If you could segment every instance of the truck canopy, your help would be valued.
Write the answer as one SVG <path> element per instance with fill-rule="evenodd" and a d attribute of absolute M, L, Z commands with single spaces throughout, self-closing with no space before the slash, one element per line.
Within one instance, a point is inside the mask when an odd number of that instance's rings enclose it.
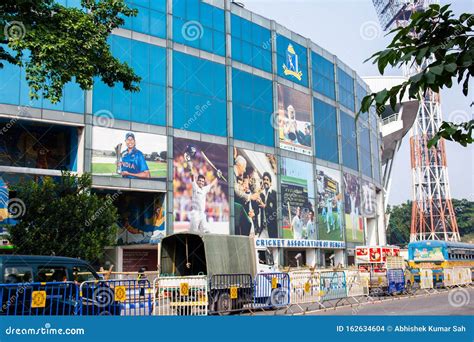
<path fill-rule="evenodd" d="M 242 236 L 211 234 L 177 233 L 164 238 L 161 243 L 161 274 L 180 276 L 189 276 L 202 274 L 210 276 L 217 274 L 250 274 L 254 276 L 256 272 L 255 251 L 252 239 L 248 237 Z"/>

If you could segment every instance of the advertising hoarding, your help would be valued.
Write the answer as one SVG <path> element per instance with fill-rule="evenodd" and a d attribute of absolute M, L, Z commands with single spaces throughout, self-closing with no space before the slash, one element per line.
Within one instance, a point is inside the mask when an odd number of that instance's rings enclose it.
<path fill-rule="evenodd" d="M 362 180 L 361 196 L 362 200 L 361 207 L 361 212 L 363 216 L 368 217 L 375 217 L 376 213 L 376 192 L 375 185 L 364 180 Z"/>
<path fill-rule="evenodd" d="M 278 118 L 277 116 L 279 134 L 280 148 L 291 151 L 308 155 L 312 155 L 312 146 L 313 136 L 311 122 L 311 96 L 279 84 L 278 87 Z"/>
<path fill-rule="evenodd" d="M 167 172 L 166 168 L 167 148 L 166 136 L 147 133 L 129 131 L 96 126 L 92 128 L 92 174 L 98 176 L 104 176 L 140 179 L 149 179 L 165 181 Z"/>
<path fill-rule="evenodd" d="M 276 182 L 277 184 L 277 163 L 274 155 L 242 149 L 235 148 L 233 157 L 234 161 L 234 211 L 235 235 L 254 235 L 259 238 L 278 238 L 277 207 Z"/>
<path fill-rule="evenodd" d="M 173 142 L 173 163 L 174 171 L 173 175 L 174 211 L 174 233 L 187 231 L 203 233 L 229 234 L 229 211 L 228 188 L 228 147 L 224 145 L 180 138 L 175 138 Z"/>
<path fill-rule="evenodd" d="M 324 240 L 330 240 L 343 241 L 343 215 L 340 171 L 321 166 L 317 166 L 318 216 L 318 225 L 319 239 Z"/>
<path fill-rule="evenodd" d="M 359 179 L 357 176 L 343 171 L 344 187 L 344 208 L 346 232 L 346 241 L 358 243 L 363 243 L 364 241 L 363 220 L 360 214 L 360 184 Z"/>

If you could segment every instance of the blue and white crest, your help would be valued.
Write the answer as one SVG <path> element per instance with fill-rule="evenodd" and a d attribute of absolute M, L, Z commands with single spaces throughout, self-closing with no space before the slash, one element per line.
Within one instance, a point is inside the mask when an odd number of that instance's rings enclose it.
<path fill-rule="evenodd" d="M 300 81 L 301 81 L 303 72 L 299 70 L 299 67 L 298 56 L 296 53 L 292 45 L 293 44 L 289 44 L 287 49 L 286 58 L 286 62 L 283 66 L 284 74 L 292 76 L 296 78 Z"/>

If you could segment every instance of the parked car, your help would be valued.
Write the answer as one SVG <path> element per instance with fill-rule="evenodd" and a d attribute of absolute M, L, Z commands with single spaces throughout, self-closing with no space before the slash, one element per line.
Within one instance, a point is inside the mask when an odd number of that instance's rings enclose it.
<path fill-rule="evenodd" d="M 106 282 L 101 281 L 99 276 L 90 264 L 83 260 L 64 257 L 48 256 L 0 255 L 0 296 L 1 300 L 0 315 L 120 315 L 120 304 L 113 301 L 113 291 Z M 87 286 L 84 291 L 80 291 L 80 285 L 86 281 L 94 281 L 93 286 Z M 39 303 L 34 303 L 37 294 Z M 44 293 L 45 297 L 41 302 L 41 297 Z M 32 297 L 35 291 L 35 298 Z"/>

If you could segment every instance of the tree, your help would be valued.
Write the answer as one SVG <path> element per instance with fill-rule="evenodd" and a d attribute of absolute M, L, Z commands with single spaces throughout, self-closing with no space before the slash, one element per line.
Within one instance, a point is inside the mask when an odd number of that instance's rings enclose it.
<path fill-rule="evenodd" d="M 81 0 L 82 8 L 68 8 L 59 4 L 54 0 L 1 0 L 0 5 L 0 45 L 0 61 L 0 68 L 4 68 L 4 61 L 25 68 L 27 82 L 30 87 L 30 98 L 37 98 L 41 95 L 54 103 L 61 100 L 63 85 L 74 80 L 84 91 L 92 88 L 94 77 L 100 77 L 105 84 L 112 86 L 116 83 L 122 83 L 125 90 L 139 91 L 137 83 L 141 80 L 129 66 L 112 56 L 107 40 L 112 30 L 124 24 L 124 17 L 134 16 L 137 12 L 127 7 L 123 0 Z"/>
<path fill-rule="evenodd" d="M 396 103 L 402 99 L 407 90 L 410 99 L 419 99 L 429 91 L 438 92 L 444 87 L 451 88 L 453 80 L 462 85 L 463 95 L 468 96 L 470 77 L 474 76 L 474 29 L 474 14 L 462 13 L 459 18 L 455 18 L 448 5 L 441 7 L 437 5 L 431 5 L 426 11 L 414 13 L 409 24 L 405 27 L 399 27 L 389 32 L 395 34 L 392 41 L 385 50 L 377 52 L 368 59 L 378 66 L 379 71 L 382 75 L 388 65 L 393 67 L 414 66 L 420 71 L 400 85 L 366 96 L 362 101 L 360 112 L 367 112 L 374 102 L 378 113 L 382 112 L 387 101 L 394 110 Z M 474 119 L 462 123 L 443 122 L 438 131 L 429 142 L 429 147 L 436 145 L 440 138 L 455 141 L 465 146 L 473 142 L 472 134 L 474 127 Z"/>
<path fill-rule="evenodd" d="M 408 201 L 400 205 L 391 207 L 390 205 L 387 210 L 390 216 L 389 224 L 387 228 L 387 242 L 390 244 L 401 245 L 405 245 L 409 243 L 410 237 L 411 211 L 411 203 L 412 202 Z"/>
<path fill-rule="evenodd" d="M 116 209 L 112 204 L 114 199 L 110 198 L 101 199 L 95 194 L 91 193 L 91 176 L 87 174 L 77 177 L 65 171 L 58 182 L 47 176 L 38 182 L 30 181 L 15 184 L 12 189 L 16 195 L 16 203 L 23 201 L 21 215 L 17 224 L 10 227 L 9 232 L 9 239 L 14 246 L 17 254 L 53 255 L 74 257 L 84 259 L 92 262 L 101 261 L 104 254 L 104 247 L 115 244 L 118 215 Z"/>
<path fill-rule="evenodd" d="M 387 211 L 390 215 L 389 224 L 387 230 L 387 240 L 389 244 L 405 245 L 409 242 L 411 223 L 412 201 L 407 201 L 407 202 L 391 207 L 389 206 Z M 474 202 L 464 199 L 460 200 L 456 199 L 452 199 L 453 207 L 456 215 L 456 219 L 461 239 L 467 241 L 474 238 Z"/>

